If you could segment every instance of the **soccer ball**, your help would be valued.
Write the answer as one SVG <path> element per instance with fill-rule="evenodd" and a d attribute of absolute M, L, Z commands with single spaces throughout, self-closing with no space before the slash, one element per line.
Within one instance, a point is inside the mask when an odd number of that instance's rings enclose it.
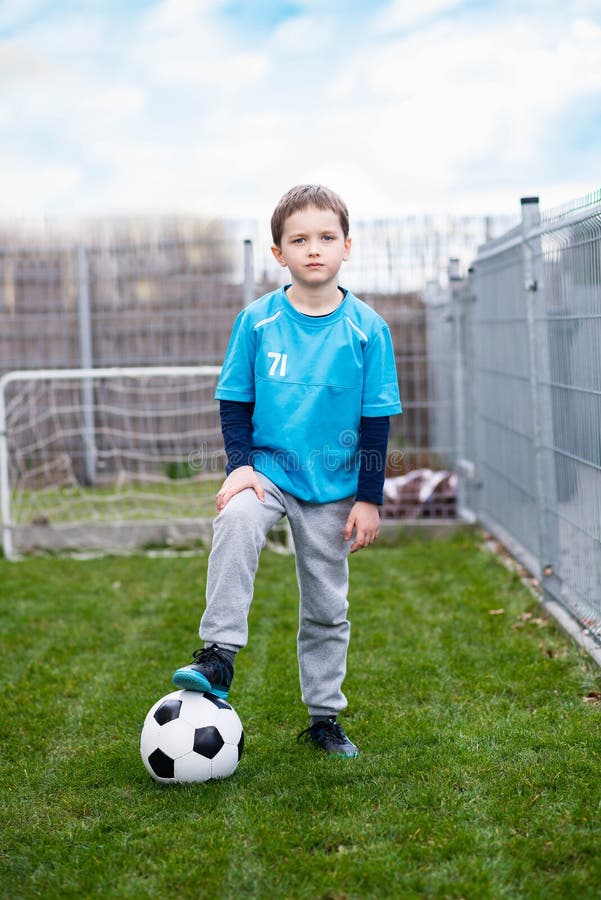
<path fill-rule="evenodd" d="M 155 780 L 162 783 L 202 782 L 215 778 L 225 778 L 234 772 L 242 755 L 244 743 L 244 734 L 241 722 L 235 710 L 224 700 L 211 693 L 186 690 L 177 690 L 163 697 L 152 706 L 145 719 L 140 740 L 140 751 L 145 768 Z"/>

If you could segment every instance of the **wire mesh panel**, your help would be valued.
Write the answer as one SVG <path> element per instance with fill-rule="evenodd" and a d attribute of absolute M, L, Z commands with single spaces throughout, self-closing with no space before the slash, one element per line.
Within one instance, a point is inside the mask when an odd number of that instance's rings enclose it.
<path fill-rule="evenodd" d="M 86 258 L 92 311 L 93 357 L 98 365 L 220 364 L 235 316 L 242 306 L 242 284 L 234 276 L 234 246 L 230 240 L 207 237 L 188 238 L 172 236 L 149 242 L 128 242 L 90 249 Z"/>
<path fill-rule="evenodd" d="M 530 382 L 530 352 L 527 313 L 524 290 L 521 242 L 484 259 L 477 259 L 474 268 L 474 291 L 477 298 L 474 323 L 476 337 L 474 351 L 475 402 L 478 413 L 476 433 L 476 453 L 482 485 L 479 510 L 480 519 L 492 519 L 514 536 L 535 558 L 539 556 L 532 400 Z"/>
<path fill-rule="evenodd" d="M 453 346 L 454 342 L 452 309 L 448 292 L 431 289 L 427 294 L 428 300 L 426 310 L 427 332 L 427 355 L 428 389 L 426 396 L 428 401 L 429 423 L 429 445 L 434 449 L 437 465 L 454 468 L 456 452 L 456 413 Z"/>
<path fill-rule="evenodd" d="M 63 367 L 220 364 L 235 317 L 243 304 L 241 264 L 243 247 L 216 227 L 214 233 L 174 224 L 157 232 L 111 231 L 109 240 L 77 244 L 64 239 L 62 247 L 31 240 L 29 246 L 5 249 L 0 252 L 0 373 L 24 368 Z M 83 345 L 86 340 L 90 348 L 84 353 Z M 83 332 L 82 313 L 87 313 Z"/>
<path fill-rule="evenodd" d="M 53 366 L 78 364 L 77 320 L 77 281 L 74 255 L 69 248 L 33 247 L 16 250 L 0 250 L 0 373 L 16 369 L 39 366 L 44 363 Z"/>
<path fill-rule="evenodd" d="M 535 265 L 541 284 L 535 324 L 539 379 L 538 389 L 544 409 L 546 426 L 542 439 L 546 554 L 544 561 L 556 593 L 597 635 L 601 635 L 601 205 L 598 200 L 584 210 L 578 205 L 550 213 L 544 218 L 540 237 L 535 243 Z"/>
<path fill-rule="evenodd" d="M 595 636 L 601 639 L 601 196 L 598 192 L 543 216 L 524 217 L 523 226 L 482 247 L 474 263 L 473 288 L 476 300 L 474 319 L 474 351 L 476 467 L 481 486 L 476 508 L 480 520 L 514 549 L 541 581 L 546 595 L 564 605 Z"/>
<path fill-rule="evenodd" d="M 403 412 L 402 417 L 393 417 L 391 424 L 391 447 L 394 451 L 390 465 L 390 473 L 398 474 L 420 467 L 432 465 L 435 461 L 429 422 L 430 399 L 429 395 L 427 329 L 426 324 L 427 307 L 421 292 L 411 292 L 396 294 L 381 294 L 367 291 L 362 298 L 382 315 L 389 325 L 396 358 L 398 378 L 401 389 Z"/>

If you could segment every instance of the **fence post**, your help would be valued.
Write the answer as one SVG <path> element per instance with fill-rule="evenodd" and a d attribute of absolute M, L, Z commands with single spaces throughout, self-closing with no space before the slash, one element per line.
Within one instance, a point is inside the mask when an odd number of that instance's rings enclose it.
<path fill-rule="evenodd" d="M 462 311 L 460 302 L 461 280 L 458 258 L 449 258 L 447 271 L 449 283 L 450 312 L 452 325 L 453 343 L 452 351 L 453 355 L 453 408 L 454 412 L 453 433 L 454 455 L 456 459 L 464 457 L 464 424 L 465 420 L 464 393 L 464 373 L 462 353 L 462 332 L 463 328 Z"/>
<path fill-rule="evenodd" d="M 89 261 L 88 248 L 82 244 L 76 246 L 77 260 L 78 286 L 77 294 L 78 324 L 79 364 L 82 369 L 92 369 L 93 363 L 92 324 L 90 306 L 90 292 Z M 91 485 L 95 483 L 96 477 L 97 452 L 95 434 L 94 411 L 94 387 L 91 379 L 83 379 L 81 386 L 81 394 L 83 414 L 84 471 L 85 484 Z"/>
<path fill-rule="evenodd" d="M 244 306 L 248 306 L 255 298 L 254 266 L 253 249 L 252 239 L 244 239 L 244 272 L 243 295 L 243 302 Z"/>
<path fill-rule="evenodd" d="M 469 438 L 473 425 L 474 412 L 473 407 L 473 361 L 471 357 L 472 349 L 470 337 L 471 322 L 469 305 L 472 299 L 469 280 L 461 278 L 458 259 L 450 258 L 448 269 L 450 300 L 453 329 L 453 404 L 455 417 L 454 426 L 454 441 L 455 449 L 454 468 L 457 475 L 457 513 L 461 519 L 470 523 L 476 522 L 473 492 L 476 474 L 476 468 L 473 451 L 473 435 L 472 445 L 468 446 Z"/>
<path fill-rule="evenodd" d="M 466 495 L 469 509 L 477 521 L 480 512 L 482 491 L 483 487 L 478 426 L 479 404 L 476 376 L 476 334 L 477 296 L 474 285 L 474 267 L 469 267 L 463 293 L 464 329 L 465 342 L 464 347 L 467 398 L 466 402 L 467 416 L 466 433 L 467 459 L 471 464 L 466 474 Z"/>
<path fill-rule="evenodd" d="M 540 220 L 539 197 L 522 197 L 521 201 L 522 217 L 522 259 L 524 286 L 526 298 L 526 311 L 528 336 L 529 374 L 532 416 L 532 427 L 534 462 L 535 494 L 537 530 L 538 558 L 541 582 L 549 562 L 549 547 L 546 523 L 545 496 L 543 424 L 539 383 L 539 371 L 536 328 L 537 322 L 536 312 L 538 294 L 540 287 L 540 278 L 536 270 L 538 259 L 534 252 L 529 233 L 538 227 Z"/>
<path fill-rule="evenodd" d="M 5 392 L 6 384 L 6 374 L 0 378 L 0 517 L 2 529 L 2 546 L 5 559 L 13 559 L 13 540 L 9 470 L 9 456 Z"/>
<path fill-rule="evenodd" d="M 450 287 L 442 287 L 437 281 L 427 283 L 424 293 L 426 324 L 426 353 L 428 386 L 427 423 L 428 447 L 441 449 L 435 461 L 432 457 L 430 465 L 437 467 L 452 467 L 455 450 L 455 403 L 453 370 L 454 356 L 452 307 Z"/>
<path fill-rule="evenodd" d="M 534 232 L 529 236 L 527 229 L 524 238 L 525 269 L 528 311 L 533 416 L 535 428 L 535 458 L 537 486 L 537 512 L 539 531 L 539 556 L 540 578 L 544 599 L 561 600 L 561 579 L 555 569 L 559 554 L 558 514 L 558 498 L 554 446 L 554 430 L 557 426 L 554 416 L 552 397 L 551 339 L 549 322 L 545 307 L 546 295 L 540 231 L 540 215 L 528 213 L 533 216 L 528 227 Z M 523 198 L 522 205 L 538 211 L 537 198 Z"/>

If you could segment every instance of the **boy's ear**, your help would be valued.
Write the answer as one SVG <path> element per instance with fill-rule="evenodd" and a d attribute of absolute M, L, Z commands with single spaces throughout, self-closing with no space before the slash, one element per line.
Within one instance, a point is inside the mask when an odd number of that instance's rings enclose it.
<path fill-rule="evenodd" d="M 350 257 L 351 246 L 352 244 L 352 240 L 349 236 L 345 240 L 344 244 L 345 250 L 344 257 L 343 257 L 345 261 Z"/>
<path fill-rule="evenodd" d="M 271 246 L 271 251 L 275 258 L 281 266 L 285 267 L 287 265 L 285 261 L 280 247 L 275 244 Z"/>

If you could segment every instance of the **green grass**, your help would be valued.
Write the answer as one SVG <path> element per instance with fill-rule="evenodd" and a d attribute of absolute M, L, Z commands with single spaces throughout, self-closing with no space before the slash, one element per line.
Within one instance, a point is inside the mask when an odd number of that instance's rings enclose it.
<path fill-rule="evenodd" d="M 246 750 L 236 774 L 223 782 L 163 788 L 148 778 L 138 754 L 139 731 L 148 707 L 171 689 L 170 674 L 196 646 L 207 558 L 120 558 L 86 561 L 32 558 L 18 565 L 0 561 L 3 632 L 1 730 L 1 891 L 5 897 L 260 898 L 550 898 L 597 897 L 601 894 L 600 707 L 582 700 L 600 685 L 598 669 L 541 617 L 536 603 L 519 581 L 467 533 L 444 540 L 407 542 L 395 548 L 373 548 L 352 558 L 351 614 L 353 633 L 345 690 L 351 702 L 343 723 L 363 752 L 358 760 L 331 760 L 294 741 L 306 722 L 297 684 L 295 646 L 297 606 L 293 558 L 263 554 L 251 616 L 251 642 L 239 658 L 231 698 L 246 728 Z"/>

